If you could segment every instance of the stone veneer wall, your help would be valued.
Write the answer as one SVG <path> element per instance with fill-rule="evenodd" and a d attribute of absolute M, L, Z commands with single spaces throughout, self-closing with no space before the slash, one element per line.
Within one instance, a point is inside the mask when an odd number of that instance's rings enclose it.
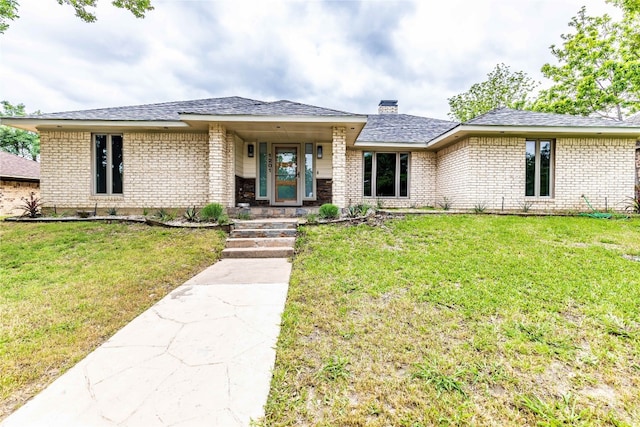
<path fill-rule="evenodd" d="M 23 198 L 29 199 L 32 192 L 35 193 L 35 197 L 40 198 L 39 182 L 15 180 L 11 179 L 0 179 L 0 215 L 5 215 L 16 216 L 21 215 L 25 212 L 22 207 L 24 203 Z"/>
<path fill-rule="evenodd" d="M 586 196 L 596 209 L 610 208 L 622 209 L 624 199 L 632 194 L 634 177 L 633 152 L 634 140 L 625 139 L 569 138 L 557 138 L 555 149 L 555 189 L 553 198 L 524 197 L 525 179 L 525 137 L 471 137 L 438 152 L 437 173 L 438 198 L 448 197 L 453 208 L 470 209 L 479 204 L 485 205 L 488 209 L 501 209 L 504 203 L 504 210 L 520 210 L 525 202 L 530 203 L 532 210 L 587 210 L 582 194 Z"/>
<path fill-rule="evenodd" d="M 90 132 L 46 132 L 41 132 L 41 193 L 45 206 L 63 208 L 93 208 L 97 202 L 99 208 L 115 207 L 124 210 L 138 210 L 144 207 L 174 207 L 201 206 L 207 203 L 209 194 L 208 175 L 209 139 L 207 133 L 155 133 L 149 132 L 123 133 L 123 157 L 124 163 L 123 194 L 110 196 L 93 195 L 93 180 L 92 137 Z"/>
<path fill-rule="evenodd" d="M 354 205 L 362 203 L 375 204 L 380 200 L 384 207 L 414 207 L 433 206 L 436 195 L 436 156 L 434 152 L 416 151 L 410 153 L 409 176 L 409 197 L 399 198 L 380 198 L 363 196 L 364 187 L 363 180 L 363 151 L 350 148 L 347 152 L 347 205 Z M 404 152 L 402 149 L 397 152 Z"/>
<path fill-rule="evenodd" d="M 255 200 L 256 188 L 256 178 L 244 178 L 236 175 L 235 179 L 236 203 L 248 203 L 252 206 L 270 206 L 270 202 L 267 200 Z M 316 179 L 316 185 L 317 195 L 316 200 L 303 200 L 303 206 L 319 206 L 323 204 L 332 202 L 332 183 L 330 179 Z"/>

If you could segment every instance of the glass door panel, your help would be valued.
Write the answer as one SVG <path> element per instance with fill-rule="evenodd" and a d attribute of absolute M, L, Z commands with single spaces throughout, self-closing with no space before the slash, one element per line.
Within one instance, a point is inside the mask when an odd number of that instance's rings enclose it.
<path fill-rule="evenodd" d="M 275 195 L 275 203 L 299 204 L 298 177 L 299 179 L 298 168 L 298 151 L 297 147 L 275 147 L 275 183 L 274 187 Z"/>

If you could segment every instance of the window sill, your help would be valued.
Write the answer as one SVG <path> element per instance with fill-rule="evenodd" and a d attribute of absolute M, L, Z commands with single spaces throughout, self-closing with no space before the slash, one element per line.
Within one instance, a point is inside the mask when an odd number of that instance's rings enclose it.
<path fill-rule="evenodd" d="M 124 199 L 124 195 L 111 195 L 107 194 L 103 195 L 98 195 L 94 194 L 89 197 L 89 200 L 96 201 L 103 201 L 107 200 L 108 201 L 123 201 Z"/>
<path fill-rule="evenodd" d="M 527 201 L 536 202 L 546 202 L 553 201 L 556 199 L 552 196 L 525 196 L 525 200 Z"/>

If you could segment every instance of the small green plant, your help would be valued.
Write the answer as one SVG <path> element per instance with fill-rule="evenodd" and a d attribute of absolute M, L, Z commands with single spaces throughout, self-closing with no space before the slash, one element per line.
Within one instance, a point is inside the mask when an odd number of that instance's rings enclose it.
<path fill-rule="evenodd" d="M 186 221 L 189 222 L 197 222 L 198 220 L 198 211 L 197 209 L 194 205 L 193 207 L 187 208 L 183 216 Z"/>
<path fill-rule="evenodd" d="M 110 216 L 116 216 L 117 214 L 117 209 L 114 207 L 112 207 L 107 209 L 107 214 Z"/>
<path fill-rule="evenodd" d="M 306 218 L 307 223 L 311 224 L 315 224 L 318 223 L 319 217 L 319 215 L 315 213 L 308 213 L 305 218 Z"/>
<path fill-rule="evenodd" d="M 40 198 L 36 197 L 34 192 L 31 192 L 29 198 L 20 198 L 23 202 L 22 206 L 21 206 L 24 211 L 24 215 L 33 218 L 39 217 L 41 213 L 42 201 Z"/>
<path fill-rule="evenodd" d="M 322 205 L 319 210 L 319 214 L 321 218 L 326 219 L 333 219 L 338 217 L 339 211 L 338 207 L 332 204 L 328 203 Z"/>
<path fill-rule="evenodd" d="M 224 210 L 223 206 L 219 203 L 210 203 L 204 207 L 201 211 L 200 216 L 203 221 L 216 222 L 220 223 L 220 217 L 224 214 Z"/>
<path fill-rule="evenodd" d="M 350 205 L 347 209 L 347 216 L 351 218 L 366 216 L 372 207 L 366 203 L 362 203 L 364 204 Z"/>
<path fill-rule="evenodd" d="M 457 372 L 453 375 L 447 375 L 441 372 L 436 367 L 426 363 L 414 365 L 414 371 L 411 376 L 412 378 L 425 380 L 427 384 L 431 384 L 435 387 L 439 394 L 444 391 L 449 392 L 457 392 L 466 397 L 468 396 L 463 388 L 463 383 L 457 379 L 462 375 L 462 371 Z"/>
<path fill-rule="evenodd" d="M 229 224 L 229 217 L 225 214 L 221 214 L 216 222 L 220 225 L 224 225 Z"/>
<path fill-rule="evenodd" d="M 444 210 L 450 210 L 450 209 L 452 205 L 452 201 L 451 199 L 447 197 L 443 197 L 442 201 L 437 204 Z"/>
<path fill-rule="evenodd" d="M 476 203 L 474 206 L 474 211 L 476 214 L 481 213 L 483 213 L 486 209 L 486 204 L 483 202 L 479 202 L 481 203 Z"/>
<path fill-rule="evenodd" d="M 329 359 L 325 360 L 324 364 L 318 373 L 318 376 L 327 380 L 331 380 L 332 381 L 340 379 L 345 379 L 349 377 L 350 373 L 347 368 L 348 363 L 349 365 L 349 360 L 346 358 L 338 356 L 334 356 Z"/>
<path fill-rule="evenodd" d="M 625 201 L 625 212 L 630 213 L 636 214 L 640 214 L 640 185 L 636 185 L 636 193 L 635 197 L 628 197 Z"/>
<path fill-rule="evenodd" d="M 156 212 L 155 217 L 157 218 L 161 221 L 166 222 L 171 221 L 175 219 L 175 213 L 172 213 L 163 208 L 161 208 Z"/>
<path fill-rule="evenodd" d="M 147 208 L 143 208 L 142 214 L 144 215 L 142 216 L 148 216 L 149 214 L 149 209 Z"/>
<path fill-rule="evenodd" d="M 520 204 L 521 210 L 523 212 L 529 212 L 532 206 L 533 206 L 533 202 L 529 201 L 525 201 Z"/>
<path fill-rule="evenodd" d="M 384 200 L 380 199 L 377 199 L 376 202 L 376 211 L 378 211 L 384 208 Z"/>
<path fill-rule="evenodd" d="M 239 212 L 236 216 L 237 219 L 242 220 L 247 220 L 251 219 L 251 214 L 248 212 Z"/>

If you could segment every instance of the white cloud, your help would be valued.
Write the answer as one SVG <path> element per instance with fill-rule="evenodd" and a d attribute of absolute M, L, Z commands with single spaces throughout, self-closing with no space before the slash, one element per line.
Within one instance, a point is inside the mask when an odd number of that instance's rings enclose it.
<path fill-rule="evenodd" d="M 446 118 L 448 97 L 465 90 L 472 84 L 482 80 L 497 63 L 503 62 L 540 80 L 539 67 L 552 60 L 548 46 L 560 42 L 560 34 L 569 30 L 566 24 L 584 2 L 593 14 L 612 10 L 603 0 L 513 0 L 383 1 L 289 1 L 283 0 L 153 1 L 155 8 L 144 20 L 135 19 L 129 12 L 113 8 L 107 0 L 99 2 L 97 23 L 87 24 L 74 17 L 72 9 L 53 0 L 21 3 L 20 16 L 0 39 L 2 53 L 0 99 L 25 103 L 28 110 L 56 111 L 235 95 L 267 100 L 284 99 L 355 112 L 375 112 L 378 101 L 383 98 L 399 99 L 401 112 Z"/>

